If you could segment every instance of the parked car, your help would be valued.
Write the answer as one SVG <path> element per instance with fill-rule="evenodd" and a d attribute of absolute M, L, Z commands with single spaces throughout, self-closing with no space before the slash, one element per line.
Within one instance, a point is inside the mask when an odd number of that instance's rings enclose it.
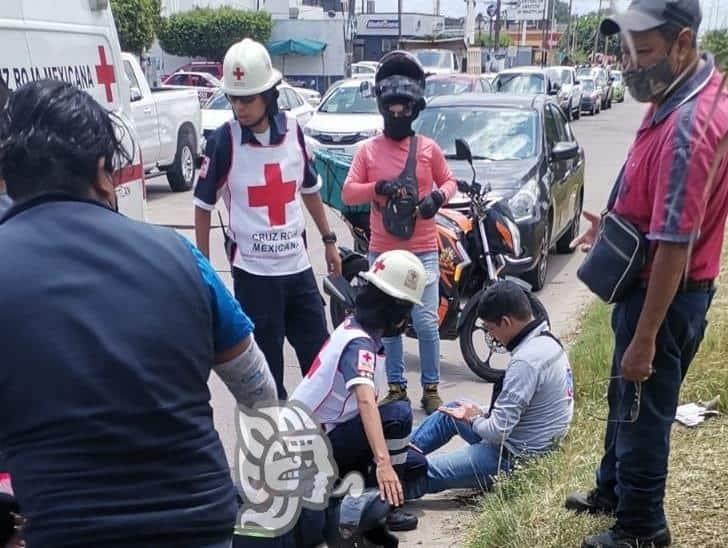
<path fill-rule="evenodd" d="M 585 77 L 581 80 L 583 93 L 582 97 L 581 106 L 582 111 L 590 113 L 593 116 L 600 113 L 602 102 L 602 90 L 597 86 L 596 81 L 592 78 L 587 78 Z"/>
<path fill-rule="evenodd" d="M 383 120 L 372 92 L 373 81 L 350 79 L 339 84 L 324 97 L 321 104 L 304 130 L 308 143 L 313 149 L 323 148 L 342 153 L 353 155 L 362 141 L 381 133 L 383 126 Z"/>
<path fill-rule="evenodd" d="M 625 98 L 625 85 L 621 71 L 610 71 L 610 78 L 612 82 L 613 101 L 619 103 L 624 102 Z"/>
<path fill-rule="evenodd" d="M 460 66 L 457 53 L 453 51 L 442 49 L 422 49 L 412 51 L 412 53 L 420 62 L 427 74 L 446 74 L 460 71 Z"/>
<path fill-rule="evenodd" d="M 222 90 L 218 90 L 208 102 L 202 108 L 202 129 L 204 138 L 207 139 L 209 135 L 223 124 L 233 118 L 232 107 L 225 94 Z M 312 117 L 315 109 L 302 98 L 294 87 L 284 84 L 278 86 L 279 94 L 278 103 L 279 109 L 296 118 L 300 126 L 304 127 Z"/>
<path fill-rule="evenodd" d="M 204 72 L 212 75 L 217 79 L 221 80 L 223 76 L 223 64 L 219 62 L 207 61 L 193 61 L 176 69 L 172 74 L 179 72 Z M 168 76 L 162 77 L 167 78 Z"/>
<path fill-rule="evenodd" d="M 294 90 L 310 105 L 315 108 L 320 104 L 321 100 L 321 95 L 317 90 L 292 85 L 284 79 L 282 81 L 282 85 L 285 85 Z"/>
<path fill-rule="evenodd" d="M 131 109 L 142 153 L 143 166 L 147 178 L 166 174 L 171 189 L 176 192 L 191 189 L 194 181 L 197 160 L 199 156 L 201 143 L 201 113 L 197 93 L 192 89 L 177 89 L 165 88 L 152 90 L 148 84 L 136 56 L 123 52 L 122 57 L 124 71 L 130 85 Z"/>
<path fill-rule="evenodd" d="M 547 69 L 553 80 L 559 84 L 560 88 L 557 94 L 558 101 L 562 109 L 569 119 L 579 119 L 581 112 L 582 89 L 574 68 L 565 66 L 559 66 Z"/>
<path fill-rule="evenodd" d="M 555 79 L 555 75 L 548 70 L 540 67 L 519 67 L 505 70 L 498 73 L 493 83 L 496 92 L 514 94 L 528 94 L 526 95 L 538 94 L 557 95 L 560 89 L 560 83 Z"/>
<path fill-rule="evenodd" d="M 451 74 L 435 74 L 427 77 L 425 88 L 425 96 L 429 99 L 436 96 L 453 95 L 472 92 L 477 93 L 493 93 L 493 86 L 484 78 L 480 75 L 475 75 L 463 73 L 453 73 Z"/>
<path fill-rule="evenodd" d="M 599 88 L 602 102 L 601 107 L 602 110 L 610 109 L 612 104 L 612 94 L 613 92 L 610 79 L 606 70 L 601 67 L 585 67 L 577 70 L 577 75 L 581 81 L 582 77 L 594 79 L 598 88 Z"/>
<path fill-rule="evenodd" d="M 162 83 L 162 87 L 173 88 L 194 88 L 197 94 L 200 105 L 204 105 L 222 85 L 222 82 L 212 75 L 204 72 L 178 72 L 165 79 Z"/>
<path fill-rule="evenodd" d="M 585 153 L 577 141 L 568 120 L 554 98 L 543 95 L 529 96 L 502 94 L 464 94 L 433 99 L 415 123 L 416 131 L 432 138 L 441 146 L 456 177 L 470 181 L 472 173 L 467 163 L 456 159 L 455 138 L 463 138 L 468 142 L 474 156 L 477 179 L 490 182 L 492 195 L 508 204 L 520 228 L 525 254 L 532 260 L 519 267 L 510 267 L 509 273 L 520 275 L 537 290 L 543 287 L 547 279 L 549 256 L 553 247 L 560 253 L 571 253 L 570 242 L 579 232 L 584 193 Z M 468 211 L 468 197 L 458 192 L 447 206 L 464 212 Z"/>
<path fill-rule="evenodd" d="M 351 77 L 355 79 L 371 79 L 375 76 L 379 63 L 370 61 L 361 61 L 352 64 L 351 69 Z"/>

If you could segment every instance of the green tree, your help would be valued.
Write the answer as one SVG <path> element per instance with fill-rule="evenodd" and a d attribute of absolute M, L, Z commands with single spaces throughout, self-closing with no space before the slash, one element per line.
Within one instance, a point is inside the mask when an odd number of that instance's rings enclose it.
<path fill-rule="evenodd" d="M 701 40 L 700 46 L 703 50 L 711 52 L 714 56 L 718 65 L 724 69 L 728 69 L 728 29 L 721 30 L 713 30 L 706 33 Z"/>
<path fill-rule="evenodd" d="M 156 30 L 160 17 L 161 0 L 111 0 L 112 11 L 117 29 L 122 50 L 139 55 L 145 50 L 151 47 L 154 40 Z"/>
<path fill-rule="evenodd" d="M 269 40 L 272 29 L 272 20 L 270 14 L 263 12 L 242 11 L 228 7 L 216 8 L 200 8 L 166 17 L 160 26 L 158 36 L 161 46 L 167 53 L 187 57 L 202 57 L 210 60 L 221 61 L 230 46 L 246 37 L 265 43 Z"/>
<path fill-rule="evenodd" d="M 574 25 L 572 22 L 571 32 L 576 34 L 576 39 L 575 58 L 588 58 L 594 51 L 595 38 L 598 33 L 597 53 L 603 53 L 607 37 L 599 32 L 599 26 L 604 16 L 591 13 L 579 17 Z M 619 38 L 611 36 L 607 45 L 607 55 L 621 56 L 621 44 Z M 565 53 L 571 50 L 572 37 L 565 33 L 561 38 L 559 45 L 559 49 Z"/>
<path fill-rule="evenodd" d="M 485 32 L 481 34 L 477 34 L 474 42 L 482 47 L 490 48 L 495 47 L 495 36 Z M 511 37 L 503 32 L 500 33 L 498 48 L 506 48 L 512 45 L 513 41 Z"/>
<path fill-rule="evenodd" d="M 569 1 L 557 0 L 549 0 L 548 7 L 548 18 L 550 19 L 553 12 L 553 5 L 554 1 L 556 1 L 555 18 L 555 23 L 564 24 L 568 23 L 570 15 L 569 8 Z"/>

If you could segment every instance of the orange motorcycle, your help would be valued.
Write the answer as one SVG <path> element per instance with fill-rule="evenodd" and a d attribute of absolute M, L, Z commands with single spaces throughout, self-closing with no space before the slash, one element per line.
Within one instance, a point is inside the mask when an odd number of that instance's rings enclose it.
<path fill-rule="evenodd" d="M 488 198 L 489 185 L 477 182 L 474 168 L 472 182 L 458 181 L 458 190 L 470 197 L 469 215 L 442 208 L 436 215 L 439 250 L 439 333 L 442 340 L 458 340 L 464 361 L 476 375 L 491 383 L 502 380 L 503 370 L 491 367 L 492 353 L 505 351 L 489 335 L 476 313 L 481 295 L 488 286 L 501 279 L 513 280 L 524 288 L 531 303 L 535 318 L 548 321 L 548 315 L 541 301 L 532 293 L 529 285 L 518 278 L 504 276 L 503 271 L 507 265 L 528 264 L 531 258 L 522 256 L 520 232 L 507 205 Z M 357 275 L 369 268 L 367 257 L 369 242 L 369 212 L 343 213 L 354 239 L 354 249 L 339 247 L 342 263 L 342 276 L 329 276 L 324 281 L 324 290 L 330 297 L 330 314 L 335 327 L 353 310 L 358 287 L 363 283 Z M 456 143 L 458 158 L 473 163 L 468 144 L 459 139 Z M 417 338 L 411 322 L 406 332 L 407 336 Z"/>

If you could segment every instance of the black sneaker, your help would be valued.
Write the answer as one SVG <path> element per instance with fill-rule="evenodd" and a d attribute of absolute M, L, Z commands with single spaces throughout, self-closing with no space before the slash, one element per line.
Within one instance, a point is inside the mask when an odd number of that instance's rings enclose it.
<path fill-rule="evenodd" d="M 564 505 L 566 509 L 574 511 L 578 514 L 584 513 L 595 514 L 603 514 L 609 516 L 614 516 L 616 509 L 616 503 L 604 495 L 598 488 L 595 488 L 586 493 L 580 492 L 574 492 L 567 497 Z"/>
<path fill-rule="evenodd" d="M 390 531 L 410 531 L 416 529 L 418 524 L 418 518 L 414 515 L 406 512 L 399 508 L 394 508 L 389 513 L 386 519 L 386 524 Z"/>
<path fill-rule="evenodd" d="M 670 546 L 671 542 L 671 535 L 668 528 L 664 528 L 650 535 L 637 535 L 631 534 L 618 526 L 616 526 L 609 530 L 586 538 L 582 544 L 582 548 L 661 548 Z"/>

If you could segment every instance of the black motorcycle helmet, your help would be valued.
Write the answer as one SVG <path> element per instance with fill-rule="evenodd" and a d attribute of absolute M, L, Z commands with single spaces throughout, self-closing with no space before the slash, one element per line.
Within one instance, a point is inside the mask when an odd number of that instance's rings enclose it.
<path fill-rule="evenodd" d="M 375 92 L 380 113 L 384 114 L 388 105 L 396 103 L 411 103 L 415 106 L 416 114 L 424 108 L 426 104 L 424 96 L 426 74 L 420 62 L 409 52 L 397 50 L 388 53 L 382 58 L 375 76 Z"/>

